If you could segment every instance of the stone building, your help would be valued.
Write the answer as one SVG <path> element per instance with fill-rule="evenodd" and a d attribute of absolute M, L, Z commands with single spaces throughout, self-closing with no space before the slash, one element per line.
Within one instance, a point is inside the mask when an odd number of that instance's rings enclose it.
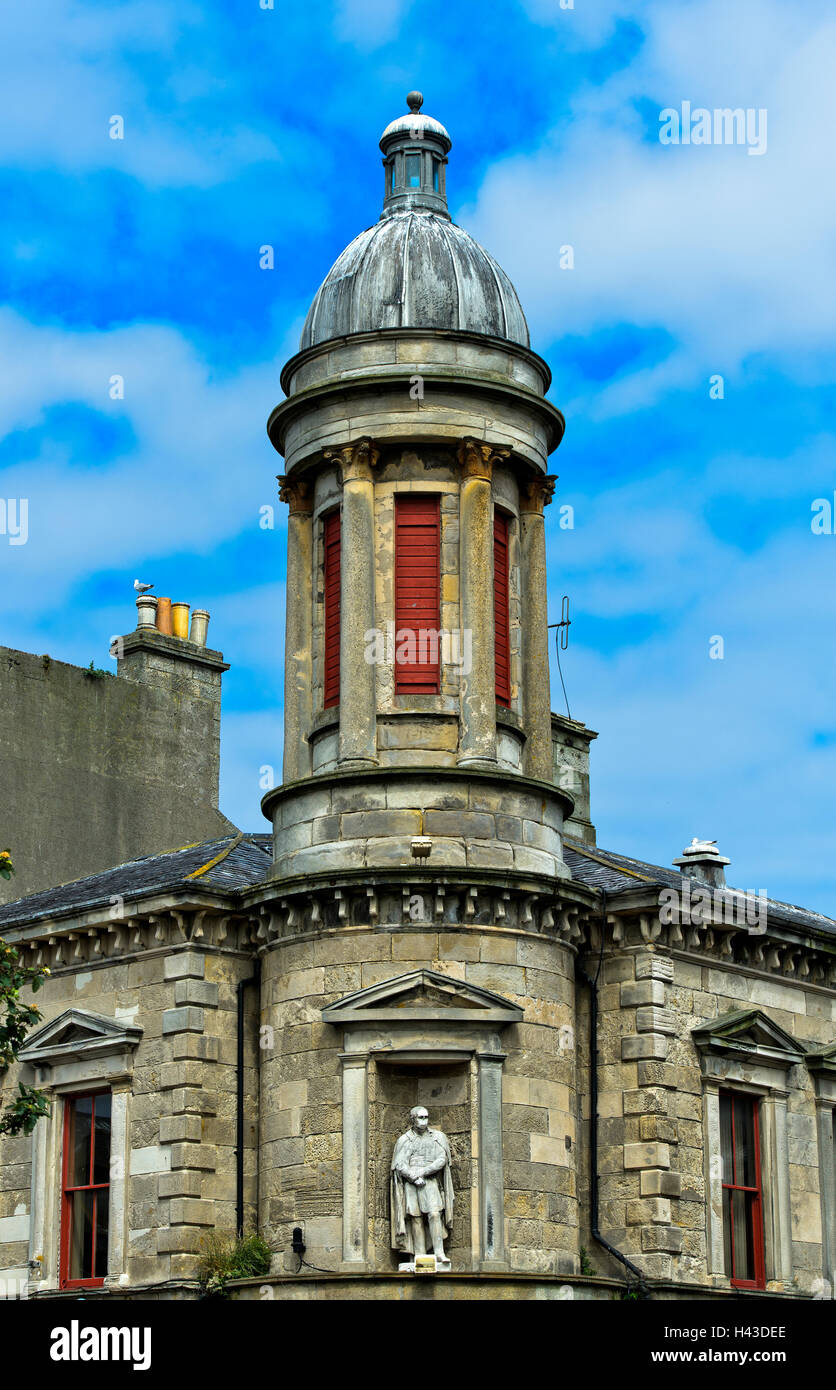
<path fill-rule="evenodd" d="M 285 464 L 280 493 L 289 506 L 284 779 L 262 802 L 271 834 L 227 833 L 115 866 L 0 908 L 0 933 L 52 976 L 37 1000 L 45 1016 L 22 1052 L 19 1076 L 48 1089 L 53 1105 L 32 1136 L 0 1143 L 0 1268 L 36 1295 L 194 1296 L 201 1243 L 209 1231 L 261 1230 L 274 1252 L 272 1274 L 234 1286 L 238 1298 L 485 1298 L 614 1298 L 628 1288 L 660 1298 L 821 1295 L 836 1276 L 834 1121 L 836 1098 L 836 923 L 818 914 L 725 887 L 726 861 L 713 844 L 695 841 L 668 870 L 597 848 L 589 798 L 589 728 L 550 712 L 544 514 L 555 484 L 547 469 L 565 428 L 513 286 L 495 260 L 449 218 L 445 190 L 450 137 L 410 93 L 408 112 L 383 132 L 383 215 L 344 250 L 316 294 L 268 431 Z M 455 1207 L 446 1248 L 452 1266 L 430 1280 L 400 1268 L 389 1225 L 392 1148 L 418 1102 L 450 1140 Z M 137 640 L 150 656 L 179 641 L 145 628 Z"/>

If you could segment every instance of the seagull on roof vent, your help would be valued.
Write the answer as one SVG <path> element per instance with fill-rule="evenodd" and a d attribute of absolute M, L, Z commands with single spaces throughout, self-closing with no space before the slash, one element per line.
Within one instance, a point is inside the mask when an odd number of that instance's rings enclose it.
<path fill-rule="evenodd" d="M 135 578 L 133 587 L 138 593 L 143 594 L 155 587 L 153 583 L 143 583 L 136 579 Z"/>
<path fill-rule="evenodd" d="M 719 853 L 716 840 L 704 840 L 695 836 L 679 858 L 673 860 L 673 865 L 689 876 L 699 881 L 721 888 L 725 886 L 725 868 L 731 861 Z"/>

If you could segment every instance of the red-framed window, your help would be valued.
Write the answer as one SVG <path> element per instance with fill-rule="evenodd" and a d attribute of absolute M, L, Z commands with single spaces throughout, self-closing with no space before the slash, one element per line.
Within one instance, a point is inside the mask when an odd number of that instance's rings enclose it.
<path fill-rule="evenodd" d="M 422 494 L 404 494 L 395 497 L 395 694 L 437 694 L 440 688 L 440 497 Z"/>
<path fill-rule="evenodd" d="M 95 1287 L 101 1285 L 107 1272 L 109 1213 L 109 1187 L 111 1132 L 111 1092 L 67 1096 L 64 1102 L 60 1282 L 62 1287 Z"/>
<path fill-rule="evenodd" d="M 495 508 L 494 513 L 494 624 L 495 646 L 495 699 L 498 704 L 509 708 L 511 703 L 510 670 L 509 578 L 509 520 L 506 514 Z"/>
<path fill-rule="evenodd" d="M 736 1093 L 720 1092 L 720 1125 L 722 1174 L 723 1225 L 726 1273 L 734 1286 L 742 1288 L 765 1288 L 764 1250 L 758 1102 L 752 1097 Z"/>
<path fill-rule="evenodd" d="M 325 709 L 339 704 L 340 692 L 340 615 L 341 593 L 341 512 L 337 509 L 324 516 L 324 675 L 323 682 L 324 694 L 323 701 Z"/>

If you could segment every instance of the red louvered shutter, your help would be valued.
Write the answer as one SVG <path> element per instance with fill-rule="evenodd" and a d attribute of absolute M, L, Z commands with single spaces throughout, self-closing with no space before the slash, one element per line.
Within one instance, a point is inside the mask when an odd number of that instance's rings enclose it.
<path fill-rule="evenodd" d="M 510 708 L 510 646 L 509 623 L 508 518 L 495 508 L 494 515 L 494 609 L 495 631 L 495 697 L 498 704 Z"/>
<path fill-rule="evenodd" d="M 324 708 L 338 705 L 340 696 L 340 635 L 341 565 L 341 521 L 339 509 L 325 516 L 324 530 Z"/>
<path fill-rule="evenodd" d="M 437 496 L 403 495 L 395 498 L 395 694 L 436 694 L 440 687 L 440 500 Z"/>

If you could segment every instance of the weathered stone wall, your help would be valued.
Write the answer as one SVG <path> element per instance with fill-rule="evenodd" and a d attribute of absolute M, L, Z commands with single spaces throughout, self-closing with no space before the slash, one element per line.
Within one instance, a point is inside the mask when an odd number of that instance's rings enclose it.
<path fill-rule="evenodd" d="M 638 948 L 605 959 L 600 990 L 599 1113 L 602 1233 L 652 1277 L 689 1281 L 721 1289 L 730 1286 L 724 1274 L 708 1273 L 707 1246 L 707 1139 L 704 1106 L 706 1087 L 691 1030 L 703 1023 L 744 1008 L 758 1008 L 797 1042 L 801 1052 L 833 1043 L 836 1032 L 836 1002 L 832 989 L 766 978 L 749 969 L 685 958 L 681 954 Z M 777 1186 L 788 1183 L 791 1224 L 791 1274 L 768 1278 L 768 1287 L 777 1291 L 810 1291 L 827 1271 L 823 1248 L 815 1083 L 805 1064 L 790 1066 L 786 1078 L 786 1139 L 789 1171 L 782 1170 L 780 1156 L 766 1156 L 771 1174 L 769 1200 L 778 1200 Z M 775 1276 L 780 1263 L 778 1231 L 771 1233 L 767 1210 L 767 1272 Z M 606 1256 L 600 1255 L 595 1263 L 609 1272 Z M 732 1088 L 737 1074 L 729 1068 Z"/>
<path fill-rule="evenodd" d="M 465 435 L 493 440 L 495 444 L 512 448 L 517 456 L 545 472 L 547 457 L 563 434 L 563 417 L 543 395 L 551 380 L 546 365 L 530 351 L 513 344 L 463 332 L 426 333 L 406 329 L 358 335 L 299 354 L 284 368 L 283 385 L 290 398 L 274 410 L 267 431 L 290 472 L 348 439 L 368 436 L 389 443 L 420 438 L 441 444 L 456 441 Z M 417 400 L 409 389 L 418 377 L 423 383 L 424 396 Z M 309 398 L 298 402 L 292 398 L 309 390 Z"/>
<path fill-rule="evenodd" d="M 590 792 L 590 743 L 599 736 L 580 722 L 552 712 L 551 717 L 552 739 L 553 775 L 555 783 L 571 795 L 575 803 L 573 811 L 566 824 L 566 834 L 590 846 L 596 845 L 596 831 L 591 819 Z"/>
<path fill-rule="evenodd" d="M 577 1270 L 577 1233 L 573 952 L 561 944 L 517 930 L 485 926 L 436 930 L 350 927 L 311 933 L 302 922 L 299 940 L 275 943 L 263 959 L 262 1024 L 274 1029 L 275 1051 L 262 1057 L 263 1121 L 261 1148 L 262 1223 L 274 1246 L 285 1254 L 279 1268 L 294 1273 L 297 1263 L 289 1248 L 293 1226 L 303 1226 L 310 1264 L 339 1270 L 342 1250 L 342 1030 L 321 1021 L 322 1009 L 356 990 L 423 968 L 495 991 L 525 1009 L 524 1021 L 504 1029 L 502 1136 L 505 1177 L 505 1238 L 508 1269 L 556 1274 Z M 369 1265 L 383 1272 L 397 1267 L 397 1255 L 389 1249 L 388 1168 L 395 1139 L 407 1127 L 409 1108 L 420 1101 L 429 1107 L 432 1124 L 446 1130 L 453 1144 L 457 1209 L 450 1252 L 456 1269 L 472 1268 L 474 1191 L 480 1154 L 471 1116 L 472 1091 L 469 1067 L 463 1065 L 398 1068 L 396 1055 L 379 1057 L 370 1082 Z"/>
<path fill-rule="evenodd" d="M 269 808 L 274 822 L 274 877 L 312 873 L 331 869 L 391 866 L 408 867 L 415 863 L 410 849 L 412 837 L 432 837 L 430 865 L 508 870 L 568 878 L 562 855 L 563 805 L 556 795 L 552 801 L 537 784 L 515 779 L 510 786 L 496 774 L 464 773 L 440 767 L 434 777 L 420 772 L 402 774 L 392 783 L 383 773 L 322 777 L 321 784 L 309 783 L 305 789 L 278 790 Z"/>
<path fill-rule="evenodd" d="M 509 901 L 505 925 L 499 923 L 497 888 L 480 893 L 471 926 L 460 919 L 468 892 L 449 885 L 442 920 L 406 925 L 398 880 L 378 884 L 362 918 L 363 893 L 351 892 L 351 909 L 331 890 L 265 941 L 260 999 L 246 991 L 246 1228 L 259 1223 L 275 1251 L 274 1275 L 290 1277 L 298 1268 L 290 1248 L 292 1227 L 303 1226 L 309 1264 L 343 1273 L 343 1028 L 323 1022 L 321 1012 L 354 992 L 422 969 L 493 992 L 523 1010 L 523 1021 L 502 1028 L 502 1133 L 505 1255 L 491 1279 L 503 1272 L 572 1281 L 587 1274 L 608 1298 L 606 1280 L 624 1273 L 592 1238 L 589 1228 L 589 989 L 576 987 L 574 949 L 544 931 L 524 928 L 525 896 Z M 652 946 L 606 949 L 599 985 L 600 1228 L 606 1237 L 649 1276 L 710 1295 L 732 1292 L 707 1259 L 707 1173 L 712 1151 L 704 1116 L 705 1085 L 691 1029 L 733 1010 L 756 1007 L 805 1051 L 832 1044 L 836 1025 L 833 990 Z M 130 1155 L 123 1203 L 126 1258 L 115 1277 L 131 1287 L 193 1279 L 202 1236 L 235 1227 L 236 983 L 254 972 L 250 950 L 186 945 L 58 967 L 36 999 L 48 1021 L 73 1006 L 144 1030 L 133 1055 L 126 1106 Z M 422 1101 L 452 1140 L 457 1208 L 449 1247 L 458 1276 L 475 1270 L 478 1245 L 479 1169 L 488 1151 L 481 1151 L 475 1064 L 443 1053 L 399 1063 L 397 1046 L 374 1051 L 368 1065 L 368 1272 L 384 1275 L 398 1266 L 389 1246 L 388 1165 L 412 1104 Z M 817 1292 L 833 1271 L 824 1258 L 816 1081 L 804 1063 L 780 1074 L 785 1089 L 790 1271 L 767 1287 L 774 1292 Z M 0 1140 L 0 1277 L 24 1277 L 29 1256 L 33 1139 Z M 47 1222 L 40 1287 L 55 1288 L 58 1268 L 58 1208 Z M 38 1200 L 58 1202 L 60 1143 L 45 1148 L 55 1156 Z M 420 909 L 420 885 L 412 884 L 410 908 L 436 913 L 435 890 Z M 422 1044 L 432 1041 L 434 1023 L 415 1030 Z M 19 1070 L 4 1078 L 4 1094 L 16 1086 Z M 60 1095 L 52 1101 L 60 1139 Z"/>
<path fill-rule="evenodd" d="M 35 999 L 44 1017 L 38 1028 L 71 1008 L 140 1026 L 144 1032 L 133 1057 L 127 1103 L 129 1150 L 124 1207 L 111 1212 L 111 1232 L 124 1217 L 127 1238 L 123 1283 L 140 1286 L 193 1277 L 202 1236 L 210 1230 L 235 1231 L 236 983 L 252 973 L 252 959 L 238 953 L 187 949 L 149 951 L 134 958 L 55 971 Z M 34 1136 L 0 1139 L 0 1271 L 25 1272 L 28 1261 Z M 251 1229 L 255 1218 L 255 1165 L 258 1119 L 258 1085 L 255 990 L 248 990 L 245 1065 L 246 1221 Z M 43 1256 L 41 1277 L 33 1276 L 32 1287 L 57 1288 L 59 1248 L 58 1206 L 54 1202 L 47 1213 L 44 1248 L 32 1253 Z M 41 1083 L 51 1096 L 51 1115 L 38 1125 L 50 1127 L 50 1153 L 61 1156 L 62 1095 L 74 1089 L 70 1084 L 52 1092 L 48 1069 Z M 57 1201 L 61 1172 L 48 1168 L 40 1200 Z M 34 1082 L 31 1068 L 16 1067 L 3 1079 L 3 1096 L 16 1089 L 18 1077 Z M 94 1076 L 75 1089 L 96 1089 Z"/>
<path fill-rule="evenodd" d="M 132 680 L 108 675 L 96 677 L 82 669 L 41 656 L 1 648 L 0 657 L 0 846 L 11 848 L 17 872 L 12 881 L 0 882 L 0 900 L 9 901 L 140 857 L 223 834 L 235 827 L 218 811 L 220 676 L 178 661 L 179 677 L 172 680 L 170 659 L 158 673 L 149 668 Z"/>

